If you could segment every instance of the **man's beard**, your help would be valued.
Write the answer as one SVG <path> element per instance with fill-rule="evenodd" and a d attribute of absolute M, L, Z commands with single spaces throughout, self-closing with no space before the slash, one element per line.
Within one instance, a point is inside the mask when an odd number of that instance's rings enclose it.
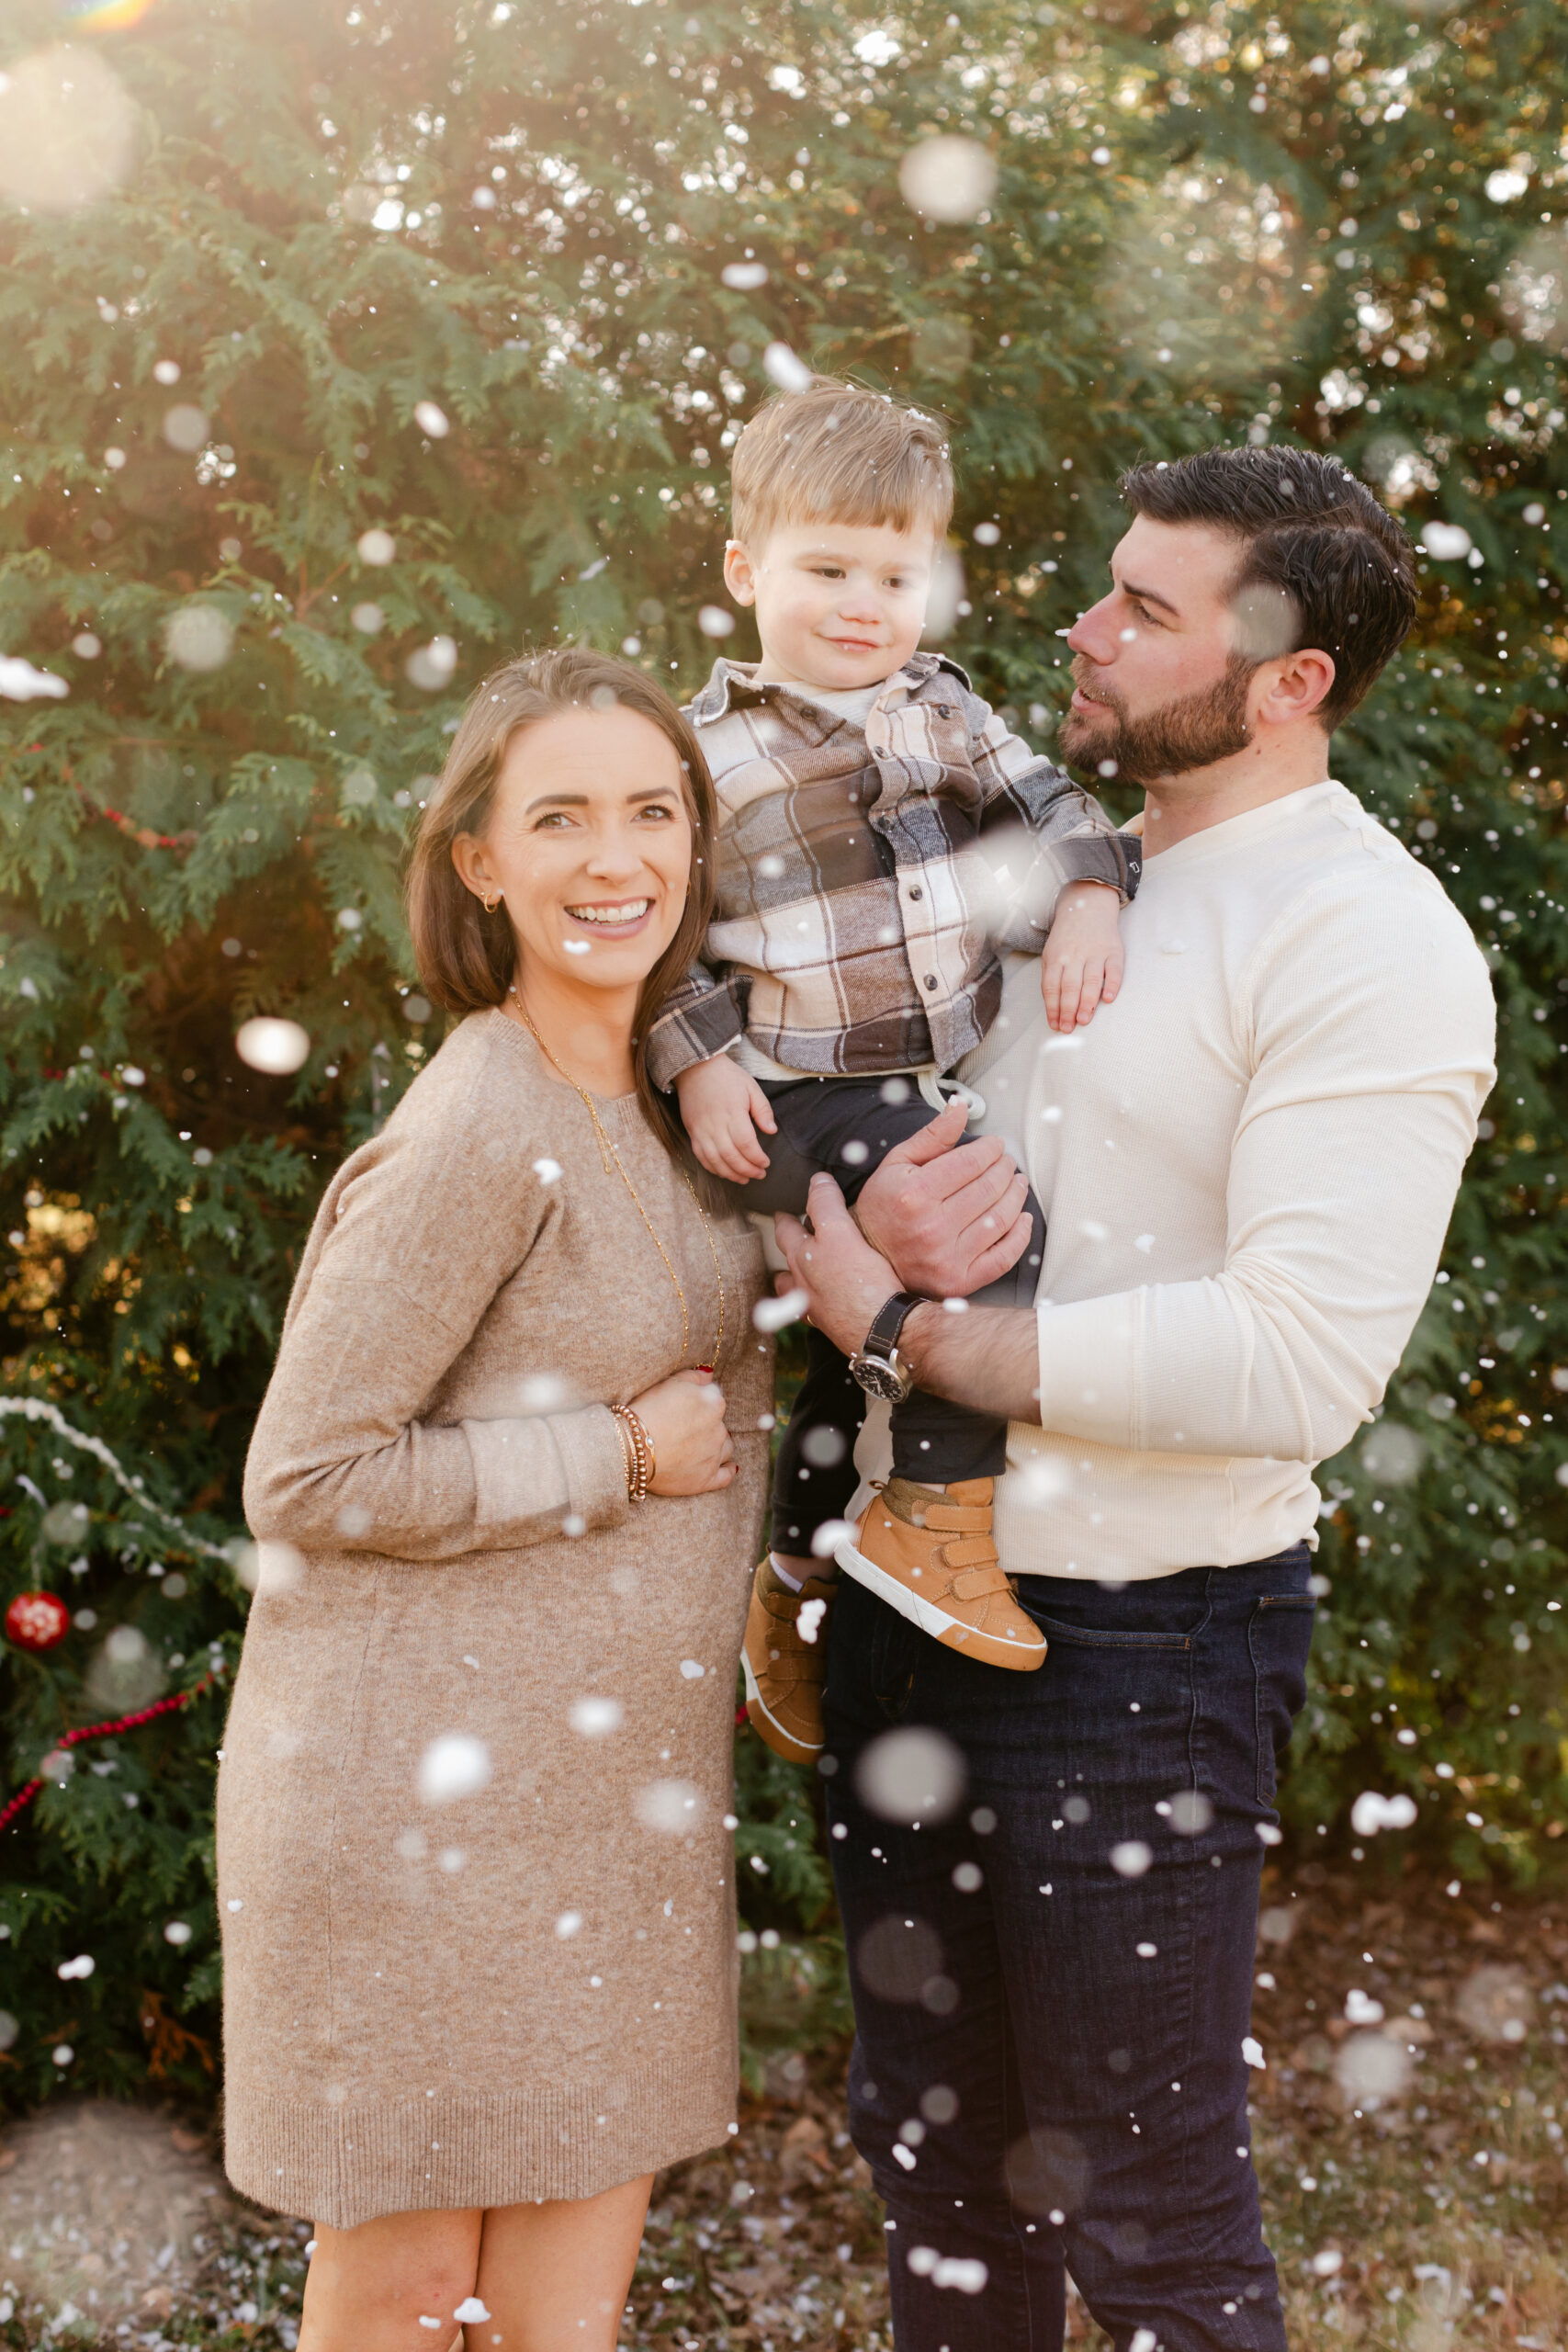
<path fill-rule="evenodd" d="M 1245 712 L 1252 666 L 1232 662 L 1223 678 L 1211 687 L 1176 699 L 1142 717 L 1133 718 L 1111 686 L 1090 684 L 1090 664 L 1075 662 L 1074 683 L 1093 694 L 1108 718 L 1098 721 L 1070 709 L 1059 728 L 1058 745 L 1065 759 L 1079 765 L 1114 763 L 1113 774 L 1123 781 L 1145 785 L 1214 763 L 1245 750 L 1250 739 Z"/>

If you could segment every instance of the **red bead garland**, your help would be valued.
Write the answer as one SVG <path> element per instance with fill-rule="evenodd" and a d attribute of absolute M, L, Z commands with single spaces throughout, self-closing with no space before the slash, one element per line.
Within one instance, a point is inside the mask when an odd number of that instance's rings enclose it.
<path fill-rule="evenodd" d="M 183 1709 L 213 1687 L 221 1677 L 221 1668 L 210 1671 L 188 1690 L 165 1698 L 121 1718 L 68 1731 L 56 1743 L 57 1749 L 64 1749 L 95 1737 L 115 1735 L 137 1728 L 167 1713 Z M 42 1777 L 37 1777 L 25 1785 L 0 1812 L 0 1833 L 5 1830 L 45 1784 Z"/>
<path fill-rule="evenodd" d="M 7 1607 L 5 1618 L 5 1634 L 17 1647 L 33 1654 L 42 1654 L 57 1645 L 65 1636 L 70 1628 L 70 1613 L 64 1602 L 50 1592 L 39 1590 L 17 1595 Z"/>

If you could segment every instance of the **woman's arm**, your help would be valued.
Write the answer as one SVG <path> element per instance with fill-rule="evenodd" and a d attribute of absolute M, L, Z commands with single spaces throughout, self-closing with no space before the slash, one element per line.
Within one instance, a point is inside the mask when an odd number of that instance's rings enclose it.
<path fill-rule="evenodd" d="M 520 1411 L 516 1383 L 496 1396 L 494 1412 L 443 1427 L 426 1419 L 433 1399 L 501 1290 L 559 1211 L 558 1191 L 534 1173 L 521 1134 L 492 1157 L 457 1115 L 447 1136 L 389 1129 L 340 1170 L 319 1210 L 246 1464 L 246 1519 L 256 1536 L 314 1549 L 377 1552 L 409 1560 L 441 1561 L 477 1550 L 509 1548 L 617 1521 L 628 1509 L 624 1445 L 608 1407 L 574 1401 L 564 1376 L 557 1397 L 540 1394 L 536 1410 Z M 572 1352 L 563 1328 L 563 1375 Z"/>

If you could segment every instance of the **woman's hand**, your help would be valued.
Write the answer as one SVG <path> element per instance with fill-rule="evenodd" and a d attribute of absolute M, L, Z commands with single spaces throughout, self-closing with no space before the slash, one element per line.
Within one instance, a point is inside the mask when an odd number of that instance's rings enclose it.
<path fill-rule="evenodd" d="M 653 1448 L 657 1467 L 649 1490 L 660 1496 L 688 1496 L 721 1490 L 738 1475 L 734 1446 L 725 1421 L 723 1395 L 708 1371 L 690 1370 L 679 1373 L 629 1401 Z"/>

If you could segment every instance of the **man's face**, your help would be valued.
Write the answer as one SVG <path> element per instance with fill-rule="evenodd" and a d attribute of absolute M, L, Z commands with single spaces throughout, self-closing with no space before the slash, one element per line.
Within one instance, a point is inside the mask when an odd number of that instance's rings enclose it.
<path fill-rule="evenodd" d="M 1289 650 L 1292 616 L 1278 600 L 1258 598 L 1258 610 L 1239 616 L 1227 593 L 1242 554 L 1238 539 L 1203 525 L 1168 525 L 1138 515 L 1111 555 L 1112 589 L 1066 633 L 1074 662 L 1075 692 L 1058 739 L 1063 755 L 1076 764 L 1145 785 L 1215 763 L 1244 750 L 1249 739 L 1248 705 L 1257 663 Z"/>
<path fill-rule="evenodd" d="M 937 548 L 934 532 L 814 523 L 778 525 L 756 548 L 731 541 L 726 556 L 726 582 L 738 603 L 755 604 L 765 677 L 826 690 L 852 689 L 880 683 L 902 667 L 919 644 Z"/>

